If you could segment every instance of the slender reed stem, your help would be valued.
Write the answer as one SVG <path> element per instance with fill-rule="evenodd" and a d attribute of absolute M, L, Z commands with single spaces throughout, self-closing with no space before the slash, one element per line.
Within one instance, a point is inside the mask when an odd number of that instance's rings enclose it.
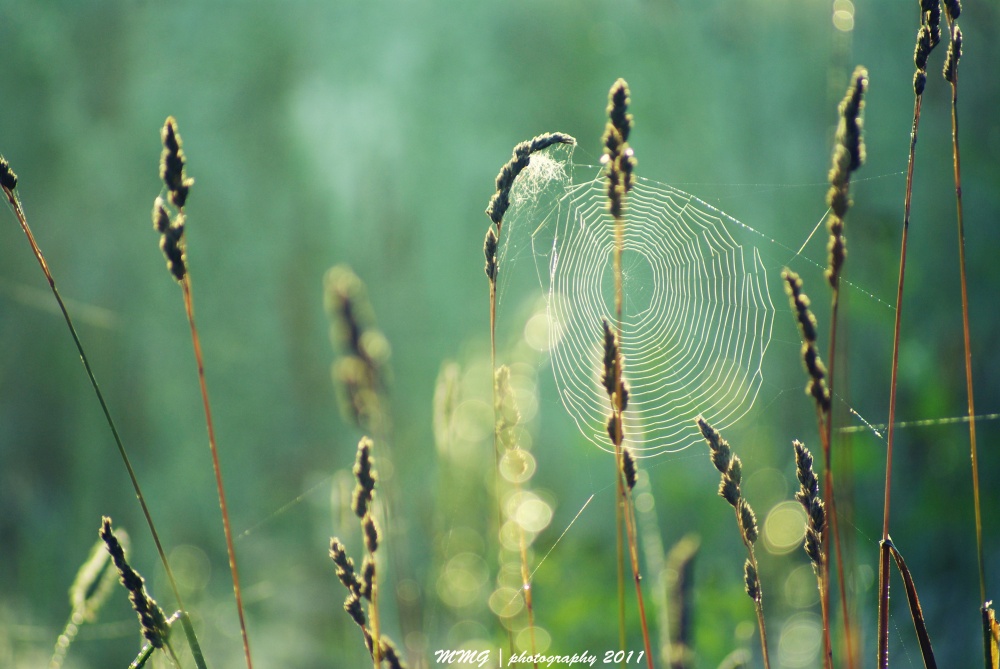
<path fill-rule="evenodd" d="M 651 645 L 645 611 L 638 560 L 637 535 L 629 490 L 624 481 L 623 459 L 624 427 L 623 414 L 627 404 L 627 388 L 623 378 L 623 367 L 620 345 L 623 335 L 623 304 L 622 263 L 625 235 L 625 199 L 633 184 L 633 173 L 636 162 L 628 141 L 633 119 L 627 111 L 630 101 L 627 83 L 619 78 L 610 89 L 607 110 L 609 118 L 603 138 L 605 152 L 602 159 L 606 165 L 608 208 L 613 219 L 615 240 L 613 266 L 615 285 L 615 329 L 617 340 L 613 341 L 605 322 L 605 384 L 611 400 L 611 408 L 609 436 L 614 444 L 616 488 L 616 546 L 618 567 L 620 644 L 625 648 L 624 587 L 624 558 L 623 531 L 628 544 L 628 554 L 636 589 L 647 665 L 652 669 Z M 613 350 L 607 347 L 613 343 Z"/>
<path fill-rule="evenodd" d="M 498 396 L 496 380 L 496 293 L 495 276 L 496 264 L 493 267 L 494 273 L 489 282 L 490 316 L 490 345 L 492 377 L 491 382 L 494 416 L 493 444 L 494 458 L 493 476 L 494 480 L 494 494 L 496 498 L 496 533 L 498 536 L 502 525 L 502 506 L 500 500 L 500 475 L 501 453 L 498 416 L 496 414 L 496 408 L 498 404 Z M 507 629 L 508 645 L 510 654 L 514 655 L 515 651 L 513 634 L 512 630 Z M 495 264 L 496 237 L 493 237 L 493 261 Z"/>
<path fill-rule="evenodd" d="M 952 94 L 951 99 L 951 110 L 954 182 L 955 186 L 961 293 L 966 382 L 968 402 L 969 430 L 978 563 L 980 583 L 980 604 L 985 603 L 986 594 L 981 515 L 973 383 L 966 267 L 964 222 L 961 177 L 957 104 L 958 92 L 958 61 L 961 54 L 961 31 L 954 22 L 955 18 L 949 10 L 946 14 L 951 38 L 948 53 L 948 62 L 944 76 L 950 81 Z"/>
<path fill-rule="evenodd" d="M 904 200 L 904 209 L 896 303 L 891 370 L 882 537 L 880 547 L 878 634 L 877 666 L 881 669 L 888 668 L 888 625 L 890 554 L 888 543 L 891 494 L 892 463 L 896 421 L 896 405 L 898 381 L 898 365 L 903 304 L 908 235 L 911 210 L 913 178 L 915 155 L 922 104 L 922 97 L 926 83 L 926 66 L 928 57 L 940 40 L 940 2 L 936 0 L 921 0 L 921 26 L 918 32 L 914 58 L 916 70 L 913 81 L 915 95 Z"/>
<path fill-rule="evenodd" d="M 245 657 L 248 669 L 252 669 L 252 663 L 247 632 L 240 584 L 229 516 L 227 507 L 209 398 L 204 372 L 204 364 L 200 340 L 195 323 L 190 274 L 188 272 L 180 282 L 182 289 L 185 309 L 190 327 L 193 348 L 197 366 L 199 383 L 205 415 L 207 430 L 223 525 L 230 570 L 232 579 Z"/>
<path fill-rule="evenodd" d="M 635 537 L 628 519 L 628 505 L 629 499 L 623 482 L 620 466 L 622 459 L 621 445 L 624 439 L 621 409 L 615 408 L 617 431 L 615 446 L 616 508 L 616 544 L 618 569 L 620 638 L 621 649 L 626 646 L 625 627 L 624 569 L 623 524 L 628 543 L 630 560 L 637 589 L 638 600 L 643 626 L 645 622 L 637 561 L 633 559 L 635 552 Z M 622 261 L 624 241 L 624 216 L 616 216 L 615 221 L 615 238 L 614 261 L 616 322 L 618 341 L 622 342 L 623 330 L 623 306 Z M 618 397 L 621 397 L 623 389 L 621 373 L 616 380 Z M 644 630 L 644 641 L 648 644 L 648 633 Z M 647 658 L 651 654 L 647 647 Z"/>
<path fill-rule="evenodd" d="M 11 185 L 4 183 L 2 189 L 13 209 L 21 227 L 44 274 L 69 330 L 92 387 L 98 400 L 137 498 L 179 609 L 185 611 L 178 587 L 161 541 L 131 462 L 105 398 L 90 364 L 83 345 L 43 254 L 30 229 L 19 198 Z M 206 669 L 205 661 L 193 627 L 188 616 L 182 614 L 181 621 L 196 664 L 199 669 Z M 0 159 L 5 170 L 9 170 L 5 160 Z"/>
<path fill-rule="evenodd" d="M 853 668 L 854 662 L 851 629 L 839 530 L 834 493 L 832 463 L 832 414 L 834 387 L 841 276 L 846 256 L 846 243 L 844 235 L 844 219 L 850 206 L 849 191 L 851 174 L 859 168 L 865 159 L 861 131 L 861 113 L 868 81 L 867 72 L 863 67 L 857 67 L 852 75 L 846 95 L 838 109 L 840 116 L 829 179 L 831 185 L 826 199 L 831 211 L 828 221 L 830 235 L 828 268 L 825 275 L 832 289 L 830 333 L 828 360 L 827 397 L 820 408 L 823 415 L 819 425 L 824 456 L 824 495 L 828 508 L 829 521 L 832 532 L 824 533 L 824 549 L 828 556 L 831 537 L 837 559 L 838 584 L 847 650 L 847 666 Z M 822 567 L 827 597 L 829 596 L 829 560 L 825 560 Z M 832 667 L 832 650 L 827 646 L 824 660 L 827 667 Z M 829 606 L 824 624 L 829 627 Z M 828 634 L 823 640 L 828 643 Z"/>
<path fill-rule="evenodd" d="M 896 419 L 896 404 L 898 380 L 898 364 L 904 292 L 908 234 L 910 219 L 915 154 L 922 103 L 922 93 L 917 93 L 915 98 L 904 199 L 904 210 L 894 326 L 887 439 L 882 538 L 883 543 L 889 540 L 889 527 L 891 492 L 892 464 Z M 888 619 L 890 560 L 888 547 L 880 548 L 878 632 L 878 668 L 883 669 L 888 666 Z"/>
<path fill-rule="evenodd" d="M 841 538 L 835 497 L 832 464 L 832 431 L 833 419 L 831 402 L 828 406 L 821 424 L 822 435 L 821 442 L 824 453 L 824 497 L 827 502 L 831 532 L 825 534 L 824 539 L 827 544 L 832 542 L 836 559 L 838 588 L 840 600 L 848 669 L 854 669 L 853 637 L 848 606 Z M 827 381 L 830 395 L 834 396 L 835 359 L 840 289 L 839 291 L 839 276 L 833 288 L 828 359 L 829 365 Z M 824 636 L 825 646 L 824 666 L 828 669 L 832 669 L 833 665 L 829 629 L 830 625 L 829 608 L 830 561 L 826 560 L 823 565 L 823 579 L 825 583 L 825 623 L 826 631 Z M 829 556 L 829 544 L 825 548 Z"/>
<path fill-rule="evenodd" d="M 575 139 L 564 133 L 555 132 L 542 134 L 515 146 L 512 157 L 501 169 L 496 179 L 496 191 L 489 201 L 486 212 L 493 224 L 487 231 L 484 244 L 485 270 L 489 283 L 490 317 L 490 343 L 494 416 L 494 487 L 497 497 L 497 533 L 503 525 L 503 516 L 500 501 L 500 471 L 502 455 L 500 431 L 500 400 L 497 385 L 496 342 L 496 284 L 499 268 L 498 248 L 500 235 L 503 228 L 503 218 L 510 205 L 510 192 L 519 174 L 529 165 L 532 154 L 557 144 L 575 144 Z M 532 656 L 537 656 L 534 626 L 533 600 L 530 581 L 531 574 L 527 561 L 527 543 L 523 527 L 519 527 L 519 547 L 522 585 L 521 589 L 530 628 L 530 648 Z M 513 631 L 508 629 L 508 640 L 512 656 L 514 652 Z"/>

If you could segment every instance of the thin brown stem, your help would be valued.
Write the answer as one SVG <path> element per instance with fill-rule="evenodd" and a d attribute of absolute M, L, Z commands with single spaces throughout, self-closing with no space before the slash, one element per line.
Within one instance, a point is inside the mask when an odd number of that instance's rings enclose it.
<path fill-rule="evenodd" d="M 889 537 L 892 461 L 896 420 L 896 402 L 898 378 L 898 362 L 904 289 L 908 231 L 910 216 L 915 152 L 921 109 L 922 95 L 917 95 L 915 99 L 904 201 L 904 212 L 896 302 L 890 388 L 889 414 L 888 421 L 882 541 L 887 541 Z M 879 586 L 878 668 L 883 669 L 888 666 L 888 615 L 889 593 L 889 553 L 887 548 L 880 552 Z"/>
<path fill-rule="evenodd" d="M 980 585 L 980 604 L 986 601 L 986 585 L 984 565 L 980 496 L 972 367 L 972 360 L 965 250 L 965 241 L 960 159 L 957 104 L 958 88 L 958 74 L 956 61 L 951 82 L 951 111 L 954 179 L 955 186 L 961 292 L 966 384 L 968 403 L 969 429 L 977 550 Z M 954 35 L 953 21 L 949 15 L 949 33 Z"/>
<path fill-rule="evenodd" d="M 629 490 L 623 481 L 622 462 L 622 451 L 624 439 L 624 423 L 622 410 L 624 391 L 624 380 L 622 376 L 622 366 L 618 364 L 617 369 L 615 405 L 612 413 L 616 416 L 615 459 L 617 501 L 616 506 L 619 594 L 620 636 L 621 648 L 625 648 L 624 595 L 624 560 L 622 540 L 622 528 L 623 522 L 628 545 L 629 558 L 636 590 L 645 654 L 649 669 L 653 669 L 653 663 L 650 638 L 641 585 L 641 576 L 638 559 L 637 537 Z M 622 257 L 624 244 L 624 217 L 615 217 L 615 243 L 614 264 L 615 286 L 615 304 L 619 347 L 622 341 L 623 313 Z"/>
<path fill-rule="evenodd" d="M 378 590 L 377 583 L 372 583 L 371 604 L 369 611 L 371 622 L 371 633 L 373 642 L 372 649 L 373 647 L 372 657 L 374 664 L 372 669 L 380 669 L 382 661 L 382 654 L 380 636 L 380 627 L 378 601 Z"/>
<path fill-rule="evenodd" d="M 536 650 L 536 641 L 534 621 L 533 601 L 527 557 L 527 544 L 525 536 L 524 528 L 519 525 L 519 546 L 521 565 L 522 595 L 524 600 L 526 610 L 530 641 L 530 652 L 532 656 L 537 655 Z M 537 662 L 533 662 L 534 666 L 537 667 Z"/>
<path fill-rule="evenodd" d="M 653 660 L 650 637 L 641 585 L 641 575 L 639 567 L 638 550 L 638 543 L 634 507 L 631 495 L 631 491 L 627 486 L 622 485 L 625 496 L 623 502 L 626 532 L 628 536 L 629 554 L 637 596 L 637 601 L 639 610 L 645 654 L 648 668 L 653 669 Z M 623 478 L 620 473 L 619 479 Z"/>
<path fill-rule="evenodd" d="M 492 378 L 492 393 L 494 412 L 493 444 L 494 448 L 494 492 L 496 499 L 496 534 L 498 538 L 503 525 L 503 515 L 500 492 L 501 480 L 501 464 L 502 458 L 500 432 L 500 411 L 497 381 L 496 346 L 496 274 L 489 279 L 490 321 L 490 347 Z M 530 576 L 527 561 L 527 547 L 523 528 L 519 527 L 519 546 L 522 582 L 522 595 L 529 625 L 530 649 L 532 656 L 536 656 L 536 646 L 534 626 L 533 598 L 530 588 Z M 509 652 L 513 656 L 515 652 L 513 631 L 507 627 Z M 498 556 L 502 555 L 502 549 L 498 551 Z M 498 233 L 501 227 L 498 223 L 497 227 Z M 503 566 L 498 563 L 498 571 Z M 537 662 L 532 665 L 537 669 Z"/>
<path fill-rule="evenodd" d="M 204 364 L 200 341 L 195 323 L 190 275 L 188 272 L 181 281 L 185 309 L 189 323 L 206 421 L 207 430 L 221 513 L 229 562 L 245 657 L 248 669 L 252 669 L 252 662 L 246 628 L 243 603 L 230 522 L 225 496 L 216 440 L 204 370 Z"/>
<path fill-rule="evenodd" d="M 837 510 L 835 502 L 832 463 L 832 448 L 833 402 L 831 401 L 821 428 L 826 432 L 821 441 L 824 452 L 824 497 L 827 501 L 829 525 L 832 531 L 824 534 L 825 551 L 829 557 L 831 537 L 837 564 L 837 576 L 848 668 L 854 669 L 854 658 L 851 628 L 845 580 Z M 834 397 L 835 388 L 834 383 L 836 368 L 835 361 L 840 297 L 839 276 L 833 289 L 831 312 L 830 337 L 828 360 L 829 365 L 827 381 L 830 397 Z M 829 600 L 829 558 L 823 562 L 824 577 L 827 585 L 826 596 Z M 832 669 L 832 649 L 828 647 L 825 660 L 828 664 L 828 669 Z M 829 627 L 829 602 L 827 602 L 827 618 L 824 623 Z"/>
<path fill-rule="evenodd" d="M 2 189 L 14 211 L 20 225 L 44 274 L 69 330 L 92 387 L 98 400 L 137 498 L 179 609 L 185 611 L 178 587 L 164 549 L 136 475 L 103 393 L 100 388 L 82 343 L 43 254 L 35 239 L 26 219 L 20 200 L 13 190 L 6 187 Z M 181 615 L 181 622 L 196 664 L 199 669 L 206 669 L 205 661 L 193 627 L 187 615 Z"/>
<path fill-rule="evenodd" d="M 613 405 L 612 410 L 617 419 L 617 425 L 615 439 L 615 458 L 614 462 L 616 485 L 616 542 L 619 619 L 619 641 L 621 649 L 626 647 L 624 566 L 625 564 L 623 538 L 624 508 L 626 497 L 620 469 L 621 457 L 621 446 L 624 437 L 621 411 Z M 615 217 L 615 237 L 614 262 L 616 327 L 619 345 L 622 341 L 623 300 L 622 271 L 622 257 L 624 241 L 624 220 L 620 217 Z M 620 373 L 616 381 L 616 391 L 618 398 L 622 398 L 623 382 Z"/>
<path fill-rule="evenodd" d="M 819 583 L 821 611 L 823 627 L 823 663 L 824 669 L 833 669 L 830 603 L 829 599 L 830 591 L 829 555 L 830 531 L 823 531 L 823 552 L 826 557 L 817 573 L 817 578 Z M 816 408 L 818 428 L 822 447 L 824 454 L 824 496 L 827 501 L 828 509 L 832 506 L 830 495 L 832 491 L 832 474 L 827 460 L 830 449 L 831 432 L 827 428 L 830 416 L 817 404 Z M 830 517 L 834 517 L 832 510 L 828 516 L 828 525 Z"/>

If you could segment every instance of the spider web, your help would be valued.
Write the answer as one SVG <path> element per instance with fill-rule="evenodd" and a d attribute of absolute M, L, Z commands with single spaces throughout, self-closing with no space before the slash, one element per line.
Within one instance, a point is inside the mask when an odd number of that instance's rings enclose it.
<path fill-rule="evenodd" d="M 623 420 L 626 443 L 638 458 L 679 451 L 702 440 L 694 419 L 700 414 L 720 430 L 732 425 L 750 410 L 761 388 L 763 359 L 771 337 L 774 309 L 764 279 L 764 266 L 756 249 L 738 244 L 726 226 L 736 221 L 702 201 L 672 187 L 639 178 L 628 197 L 623 252 L 623 315 L 621 343 L 630 398 Z M 551 151 L 535 155 L 515 186 L 501 244 L 499 298 L 503 299 L 519 262 L 530 255 L 545 298 L 549 353 L 560 400 L 582 433 L 592 444 L 611 452 L 605 426 L 611 405 L 600 379 L 603 356 L 602 319 L 615 324 L 613 255 L 615 223 L 607 211 L 605 183 L 600 168 L 571 165 L 571 155 Z M 585 175 L 582 181 L 573 183 L 574 172 Z"/>

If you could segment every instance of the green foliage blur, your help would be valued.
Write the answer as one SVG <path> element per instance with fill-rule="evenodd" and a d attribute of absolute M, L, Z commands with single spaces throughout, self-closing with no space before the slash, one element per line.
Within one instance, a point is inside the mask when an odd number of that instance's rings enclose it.
<path fill-rule="evenodd" d="M 330 266 L 347 262 L 365 283 L 377 324 L 391 346 L 389 395 L 391 463 L 375 445 L 382 493 L 396 500 L 386 539 L 403 563 L 384 567 L 420 613 L 419 632 L 403 640 L 394 601 L 387 597 L 383 626 L 400 644 L 420 651 L 410 666 L 435 666 L 434 651 L 476 641 L 507 654 L 508 637 L 487 606 L 497 565 L 490 384 L 488 292 L 481 249 L 495 176 L 517 142 L 550 130 L 577 137 L 576 163 L 597 165 L 608 88 L 620 76 L 631 86 L 638 175 L 683 188 L 755 228 L 777 315 L 755 410 L 726 435 L 744 462 L 745 493 L 761 519 L 796 490 L 791 442 L 796 437 L 820 453 L 794 326 L 777 274 L 786 263 L 802 273 L 827 346 L 829 292 L 821 276 L 825 260 L 824 203 L 836 108 L 856 63 L 871 72 L 864 127 L 868 159 L 852 184 L 839 391 L 834 410 L 845 427 L 886 422 L 900 228 L 912 108 L 913 43 L 919 23 L 917 2 L 670 1 L 354 2 L 84 2 L 0 3 L 0 150 L 14 168 L 29 221 L 74 317 L 142 483 L 212 667 L 240 667 L 242 655 L 196 374 L 180 290 L 166 270 L 149 217 L 158 181 L 159 129 L 168 114 L 177 118 L 194 184 L 187 207 L 188 258 L 247 608 L 251 647 L 259 667 L 357 667 L 369 662 L 358 630 L 340 608 L 344 595 L 327 554 L 330 535 L 340 535 L 360 563 L 362 542 L 348 504 L 358 429 L 340 413 L 330 366 L 339 355 L 323 305 L 323 275 Z M 126 474 L 52 296 L 9 207 L 0 237 L 0 667 L 43 666 L 69 614 L 67 591 L 96 538 L 102 514 L 132 534 L 132 561 L 169 614 L 174 604 Z M 541 293 L 511 291 L 501 305 L 499 361 L 516 362 L 536 472 L 527 487 L 554 512 L 530 551 L 536 621 L 554 654 L 618 649 L 612 459 L 585 441 L 563 409 L 544 354 L 525 349 L 522 334 Z M 947 39 L 932 55 L 917 152 L 899 395 L 901 420 L 952 418 L 966 413 L 950 135 L 950 89 L 939 75 Z M 958 422 L 898 431 L 891 536 L 911 565 L 941 665 L 972 666 L 982 656 L 967 425 Z M 977 411 L 1000 412 L 996 249 L 1000 247 L 999 11 L 993 2 L 968 2 L 961 19 L 966 45 L 959 76 L 959 107 Z M 666 549 L 692 531 L 703 538 L 695 569 L 692 643 L 699 667 L 715 667 L 735 648 L 759 654 L 752 604 L 742 591 L 743 548 L 702 443 L 680 453 L 639 463 L 649 487 L 642 506 Z M 839 436 L 836 464 L 852 591 L 866 661 L 875 655 L 877 543 L 880 537 L 885 444 L 869 430 Z M 758 553 L 775 667 L 819 666 L 818 611 L 806 556 L 797 548 Z M 141 646 L 124 591 L 115 591 L 96 624 L 82 627 L 65 667 L 125 667 Z M 1000 523 L 996 518 L 999 422 L 979 423 L 988 599 L 1000 588 Z M 464 416 L 443 437 L 433 429 L 435 386 L 445 362 L 453 362 Z M 899 595 L 893 598 L 891 651 L 898 661 L 919 661 L 909 616 Z M 642 647 L 629 590 L 629 651 Z M 664 580 L 646 573 L 649 600 L 659 598 Z M 655 647 L 663 613 L 652 607 Z"/>

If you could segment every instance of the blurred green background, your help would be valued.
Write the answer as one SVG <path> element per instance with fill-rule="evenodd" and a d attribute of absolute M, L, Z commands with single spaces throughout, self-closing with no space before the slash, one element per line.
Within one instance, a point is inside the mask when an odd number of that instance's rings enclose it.
<path fill-rule="evenodd" d="M 864 126 L 869 160 L 852 184 L 846 298 L 839 410 L 843 425 L 885 421 L 904 181 L 912 108 L 912 50 L 918 22 L 917 2 L 723 1 L 531 2 L 210 2 L 1 2 L 0 148 L 20 177 L 18 188 L 30 222 L 72 312 L 177 569 L 212 667 L 239 667 L 242 658 L 192 353 L 179 289 L 166 272 L 148 214 L 158 191 L 159 130 L 167 114 L 177 117 L 195 184 L 188 205 L 188 257 L 244 587 L 252 648 L 259 667 L 349 667 L 367 662 L 359 633 L 340 608 L 344 594 L 326 554 L 330 535 L 339 534 L 360 560 L 357 521 L 342 506 L 359 431 L 340 416 L 329 367 L 336 357 L 322 300 L 322 277 L 331 264 L 349 263 L 365 283 L 379 326 L 390 343 L 393 470 L 382 470 L 402 512 L 389 539 L 406 558 L 406 593 L 418 593 L 422 632 L 405 638 L 414 665 L 433 666 L 433 650 L 475 643 L 508 647 L 487 602 L 495 583 L 494 503 L 484 492 L 491 483 L 487 290 L 481 249 L 494 177 L 516 142 L 559 129 L 579 138 L 576 162 L 597 164 L 608 88 L 620 76 L 631 84 L 639 174 L 692 192 L 779 242 L 759 241 L 778 313 L 755 411 L 725 435 L 744 460 L 745 492 L 761 518 L 795 490 L 790 441 L 797 437 L 820 449 L 798 357 L 799 341 L 776 274 L 788 262 L 801 271 L 825 332 L 828 296 L 818 268 L 793 255 L 822 216 L 836 106 L 856 63 L 871 72 Z M 69 613 L 66 591 L 96 538 L 101 514 L 131 531 L 133 561 L 166 609 L 174 605 L 130 486 L 63 322 L 11 210 L 0 241 L 0 667 L 43 666 Z M 617 649 L 611 460 L 583 439 L 560 404 L 544 355 L 532 355 L 521 364 L 523 402 L 538 406 L 526 427 L 539 467 L 529 486 L 554 513 L 534 547 L 536 621 L 549 637 L 549 653 Z M 945 45 L 933 54 L 918 145 L 898 412 L 905 421 L 960 416 L 965 412 L 948 89 L 939 75 Z M 981 658 L 975 549 L 966 425 L 952 424 L 899 431 L 891 534 L 914 572 L 940 663 L 959 667 Z M 960 73 L 961 138 L 978 412 L 1000 412 L 996 250 L 1000 244 L 1000 95 L 997 5 L 969 1 L 961 19 L 966 45 Z M 702 446 L 643 463 L 665 547 L 694 531 L 703 538 L 695 570 L 694 645 L 698 667 L 713 667 L 737 647 L 759 652 L 751 603 L 742 593 L 743 549 Z M 880 534 L 885 445 L 869 431 L 841 439 L 844 521 L 865 659 L 874 657 L 876 553 Z M 818 615 L 805 556 L 796 550 L 759 557 L 775 667 L 818 666 Z M 124 592 L 116 591 L 97 624 L 83 628 L 66 667 L 126 666 L 140 646 Z M 979 424 L 988 586 L 1000 583 L 1000 524 L 996 519 L 999 423 Z M 432 418 L 436 379 L 444 361 L 456 361 L 463 400 L 450 450 L 436 446 Z M 525 351 L 517 336 L 538 295 L 505 295 L 500 355 L 512 361 Z M 893 657 L 906 665 L 920 663 L 908 614 L 897 594 L 891 627 Z M 803 254 L 823 265 L 825 237 L 820 231 Z M 402 645 L 402 633 L 390 605 L 383 626 Z M 594 499 L 557 544 L 560 535 L 592 494 Z M 660 580 L 647 574 L 648 597 L 655 599 Z M 642 648 L 635 624 L 628 648 Z"/>

